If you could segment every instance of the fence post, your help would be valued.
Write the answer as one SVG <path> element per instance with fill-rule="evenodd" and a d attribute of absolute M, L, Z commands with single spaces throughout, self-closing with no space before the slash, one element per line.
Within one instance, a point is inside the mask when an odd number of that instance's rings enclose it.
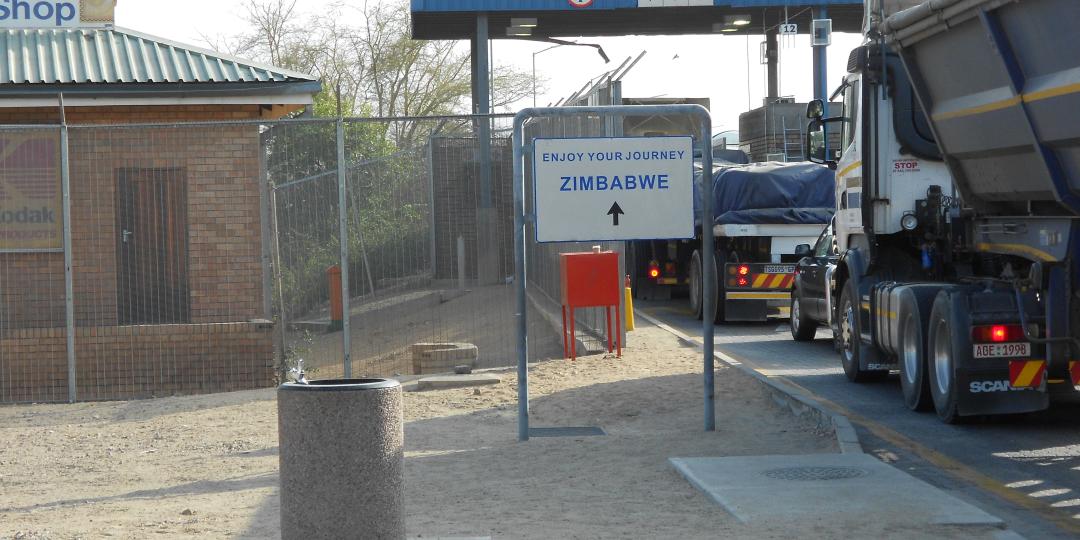
<path fill-rule="evenodd" d="M 271 203 L 267 157 L 267 152 L 262 151 L 265 147 L 265 134 L 260 137 L 259 168 L 260 222 L 261 250 L 263 301 L 264 318 L 273 321 L 273 287 L 271 237 L 271 212 L 270 207 Z"/>
<path fill-rule="evenodd" d="M 339 116 L 336 126 L 338 197 L 339 206 L 338 213 L 339 222 L 341 277 L 341 293 L 343 313 L 342 327 L 343 363 L 343 376 L 347 379 L 352 378 L 351 353 L 349 275 L 348 236 L 346 178 L 346 164 L 344 121 Z"/>
<path fill-rule="evenodd" d="M 66 346 L 68 374 L 68 395 L 69 402 L 74 403 L 77 399 L 74 302 L 73 283 L 73 264 L 72 241 L 70 172 L 69 161 L 69 134 L 62 94 L 59 94 L 59 101 L 61 124 L 60 136 L 61 140 L 61 170 L 63 213 L 63 241 L 65 276 L 65 302 Z"/>
<path fill-rule="evenodd" d="M 456 240 L 457 266 L 457 283 L 458 289 L 463 290 L 465 289 L 466 271 L 466 257 L 465 240 L 463 236 L 459 235 Z"/>
<path fill-rule="evenodd" d="M 430 259 L 431 275 L 434 280 L 438 275 L 438 269 L 437 252 L 435 194 L 434 148 L 435 137 L 429 134 L 428 139 L 427 166 L 428 176 L 428 203 L 427 207 L 429 215 L 429 255 Z"/>
<path fill-rule="evenodd" d="M 273 249 L 273 269 L 279 305 L 279 319 L 277 323 L 277 348 L 280 359 L 279 367 L 281 379 L 284 381 L 290 366 L 287 365 L 287 343 L 286 336 L 288 316 L 284 294 L 282 271 L 283 267 L 280 245 L 280 233 L 277 206 L 277 186 L 273 184 L 270 188 L 270 205 Z"/>

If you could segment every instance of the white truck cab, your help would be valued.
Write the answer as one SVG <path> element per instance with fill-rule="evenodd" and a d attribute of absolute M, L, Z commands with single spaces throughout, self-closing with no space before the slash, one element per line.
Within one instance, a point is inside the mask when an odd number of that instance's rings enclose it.
<path fill-rule="evenodd" d="M 914 97 L 910 92 L 893 92 L 896 96 L 883 96 L 882 86 L 864 84 L 865 73 L 856 71 L 846 76 L 842 85 L 834 95 L 843 95 L 843 110 L 824 121 L 828 128 L 841 130 L 840 154 L 834 165 L 836 169 L 836 196 L 837 206 L 836 237 L 840 251 L 846 251 L 850 245 L 864 245 L 867 226 L 879 237 L 913 232 L 918 226 L 918 201 L 926 199 L 931 186 L 939 186 L 942 194 L 952 199 L 955 195 L 950 174 L 945 164 L 933 155 L 921 154 L 902 144 L 896 128 L 900 127 L 906 136 L 923 139 L 933 145 L 933 138 L 923 119 L 915 116 Z M 868 114 L 867 107 L 876 107 L 875 114 Z M 856 50 L 852 59 L 857 61 L 861 50 Z M 865 182 L 876 180 L 877 186 L 867 186 Z M 906 75 L 899 71 L 896 76 L 906 81 Z M 878 174 L 868 174 L 870 167 L 875 167 Z M 865 205 L 873 205 L 872 211 L 864 211 Z M 903 121 L 905 125 L 898 126 L 897 120 Z"/>

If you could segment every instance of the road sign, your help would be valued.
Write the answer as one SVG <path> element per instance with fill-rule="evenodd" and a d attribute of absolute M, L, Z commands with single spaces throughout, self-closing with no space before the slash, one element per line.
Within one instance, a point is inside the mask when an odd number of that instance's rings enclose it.
<path fill-rule="evenodd" d="M 534 180 L 536 216 L 536 237 L 538 242 L 692 238 L 694 234 L 693 197 L 693 142 L 691 137 L 629 137 L 611 138 L 536 139 L 534 151 Z"/>

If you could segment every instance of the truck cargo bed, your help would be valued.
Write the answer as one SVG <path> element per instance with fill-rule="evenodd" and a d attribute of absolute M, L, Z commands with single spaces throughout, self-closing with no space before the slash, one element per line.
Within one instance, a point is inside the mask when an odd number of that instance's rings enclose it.
<path fill-rule="evenodd" d="M 890 46 L 899 52 L 965 203 L 985 215 L 1007 215 L 1080 216 L 1080 55 L 1076 51 L 1077 26 L 1080 22 L 1080 0 L 932 0 L 888 17 L 881 28 Z"/>
<path fill-rule="evenodd" d="M 827 167 L 810 163 L 757 163 L 723 168 L 713 174 L 714 225 L 817 225 L 818 232 L 831 219 L 835 206 L 834 172 Z M 700 197 L 699 182 L 695 182 L 695 217 L 700 215 L 699 205 Z M 695 221 L 700 225 L 700 218 Z"/>

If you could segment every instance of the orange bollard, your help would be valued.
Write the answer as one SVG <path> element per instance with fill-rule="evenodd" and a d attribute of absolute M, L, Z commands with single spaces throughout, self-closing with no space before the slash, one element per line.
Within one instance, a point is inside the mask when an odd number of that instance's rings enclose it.
<path fill-rule="evenodd" d="M 330 325 L 327 332 L 341 331 L 343 328 L 343 312 L 341 270 L 339 265 L 333 265 L 326 270 L 328 282 L 330 301 Z"/>

